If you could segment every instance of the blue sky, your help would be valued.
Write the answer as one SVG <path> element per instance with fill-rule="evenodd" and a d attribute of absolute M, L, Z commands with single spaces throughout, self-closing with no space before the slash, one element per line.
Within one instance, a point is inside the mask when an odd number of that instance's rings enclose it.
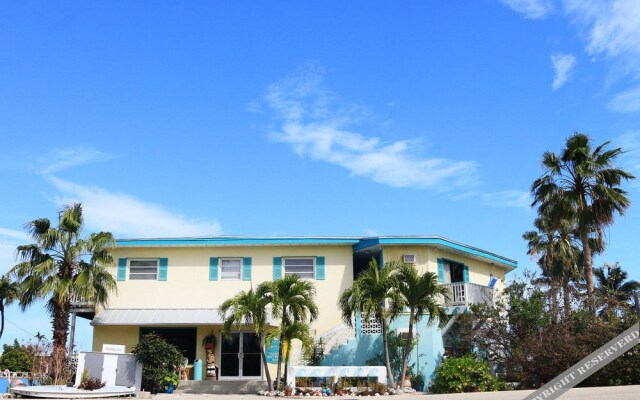
<path fill-rule="evenodd" d="M 84 203 L 87 231 L 109 230 L 119 237 L 238 235 L 440 235 L 518 260 L 521 269 L 534 268 L 520 235 L 531 227 L 535 212 L 529 208 L 529 186 L 543 172 L 539 163 L 544 150 L 559 151 L 572 131 L 588 132 L 598 144 L 607 140 L 627 150 L 619 165 L 640 176 L 640 3 L 636 1 L 462 0 L 441 2 L 324 1 L 256 2 L 48 2 L 44 3 L 4 2 L 0 10 L 0 153 L 0 272 L 6 272 L 15 262 L 15 247 L 28 240 L 22 224 L 38 217 L 54 218 L 62 205 L 75 201 Z M 625 185 L 634 204 L 608 231 L 609 248 L 595 263 L 618 262 L 640 281 L 640 267 L 635 253 L 640 222 L 640 182 Z M 49 318 L 39 306 L 24 313 L 12 305 L 2 342 L 50 331 Z M 91 329 L 83 321 L 77 339 L 81 350 L 91 347 Z"/>

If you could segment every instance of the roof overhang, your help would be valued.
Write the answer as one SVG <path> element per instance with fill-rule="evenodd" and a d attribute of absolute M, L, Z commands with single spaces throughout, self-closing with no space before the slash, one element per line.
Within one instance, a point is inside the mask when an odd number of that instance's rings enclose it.
<path fill-rule="evenodd" d="M 217 308 L 179 309 L 147 309 L 109 309 L 100 311 L 94 318 L 90 324 L 94 326 L 165 326 L 222 325 L 224 322 L 220 316 Z M 274 326 L 275 324 L 268 320 L 266 324 Z"/>
<path fill-rule="evenodd" d="M 362 251 L 368 249 L 375 249 L 383 246 L 418 245 L 426 245 L 441 248 L 448 251 L 457 252 L 473 258 L 479 259 L 494 265 L 502 267 L 510 271 L 517 268 L 517 261 L 471 246 L 457 242 L 438 236 L 388 236 L 386 237 L 374 237 L 362 239 L 361 241 L 353 246 L 354 252 Z"/>
<path fill-rule="evenodd" d="M 221 236 L 217 237 L 171 238 L 129 239 L 116 239 L 116 247 L 188 247 L 211 246 L 292 246 L 297 245 L 301 246 L 306 245 L 346 245 L 350 246 L 358 243 L 361 238 L 353 237 L 253 237 L 231 236 Z"/>

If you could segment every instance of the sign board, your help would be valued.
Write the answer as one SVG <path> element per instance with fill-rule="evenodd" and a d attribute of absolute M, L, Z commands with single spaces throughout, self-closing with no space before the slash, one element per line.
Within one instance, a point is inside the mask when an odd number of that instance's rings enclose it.
<path fill-rule="evenodd" d="M 102 352 L 104 353 L 125 354 L 125 345 L 105 344 L 103 344 L 102 348 Z"/>
<path fill-rule="evenodd" d="M 279 339 L 272 339 L 271 343 L 267 344 L 265 353 L 267 361 L 267 363 L 276 364 L 277 364 L 278 360 L 279 343 Z"/>

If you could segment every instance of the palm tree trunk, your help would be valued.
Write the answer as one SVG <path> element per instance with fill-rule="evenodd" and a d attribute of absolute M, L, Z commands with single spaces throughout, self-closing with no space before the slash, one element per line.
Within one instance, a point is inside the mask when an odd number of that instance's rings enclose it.
<path fill-rule="evenodd" d="M 281 334 L 279 340 L 278 360 L 277 369 L 277 374 L 276 378 L 275 389 L 278 390 L 280 384 L 281 372 L 281 367 L 283 355 L 282 349 L 283 343 L 283 334 Z"/>
<path fill-rule="evenodd" d="M 570 291 L 571 291 L 569 284 L 569 279 L 564 277 L 563 284 L 563 291 L 564 313 L 564 325 L 568 327 L 568 324 L 570 320 L 571 310 L 571 295 Z"/>
<path fill-rule="evenodd" d="M 558 322 L 558 314 L 559 316 L 558 309 L 558 283 L 556 278 L 550 278 L 551 281 L 550 284 L 551 310 L 551 318 L 553 323 Z"/>
<path fill-rule="evenodd" d="M 382 328 L 383 344 L 383 348 L 385 360 L 385 364 L 389 381 L 392 388 L 396 388 L 396 384 L 393 375 L 390 364 L 389 352 L 388 348 L 387 325 L 385 318 L 380 317 L 381 324 Z"/>
<path fill-rule="evenodd" d="M 287 348 L 284 359 L 284 368 L 283 379 L 285 387 L 286 387 L 287 377 L 288 379 L 288 373 L 287 369 L 288 369 L 290 355 L 291 349 L 291 342 L 290 340 L 287 344 Z"/>
<path fill-rule="evenodd" d="M 4 299 L 2 298 L 0 298 L 0 313 L 1 317 L 0 332 L 0 338 L 2 337 L 4 329 Z"/>
<path fill-rule="evenodd" d="M 594 286 L 593 275 L 592 256 L 590 247 L 589 242 L 588 232 L 585 228 L 581 233 L 580 237 L 583 249 L 583 253 L 585 270 L 585 275 L 587 283 L 587 304 L 589 312 L 593 315 L 595 315 L 595 307 Z"/>
<path fill-rule="evenodd" d="M 265 373 L 265 375 L 267 382 L 269 390 L 272 390 L 272 383 L 270 374 L 267 361 L 266 356 L 262 342 L 261 340 L 259 344 L 263 366 Z"/>
<path fill-rule="evenodd" d="M 410 353 L 413 336 L 413 328 L 415 316 L 413 311 L 411 311 L 409 322 L 409 328 L 407 341 L 405 344 L 403 355 L 403 362 L 401 375 L 400 382 L 401 387 L 403 386 L 406 377 L 406 373 L 408 362 L 410 357 Z"/>
<path fill-rule="evenodd" d="M 52 353 L 53 357 L 53 363 L 54 367 L 52 372 L 54 384 L 60 384 L 67 383 L 60 381 L 64 379 L 64 373 L 66 361 L 66 347 L 69 325 L 69 304 L 60 304 L 52 299 L 51 304 L 52 323 L 53 327 L 52 331 L 53 337 L 53 349 Z"/>

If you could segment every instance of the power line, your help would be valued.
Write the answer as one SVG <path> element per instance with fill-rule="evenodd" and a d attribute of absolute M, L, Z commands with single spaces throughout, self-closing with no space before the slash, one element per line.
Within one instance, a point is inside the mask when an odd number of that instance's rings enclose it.
<path fill-rule="evenodd" d="M 9 319 L 5 317 L 5 320 L 13 325 L 19 329 L 23 331 L 33 337 L 36 337 L 37 339 L 37 336 L 28 331 L 10 320 Z"/>

